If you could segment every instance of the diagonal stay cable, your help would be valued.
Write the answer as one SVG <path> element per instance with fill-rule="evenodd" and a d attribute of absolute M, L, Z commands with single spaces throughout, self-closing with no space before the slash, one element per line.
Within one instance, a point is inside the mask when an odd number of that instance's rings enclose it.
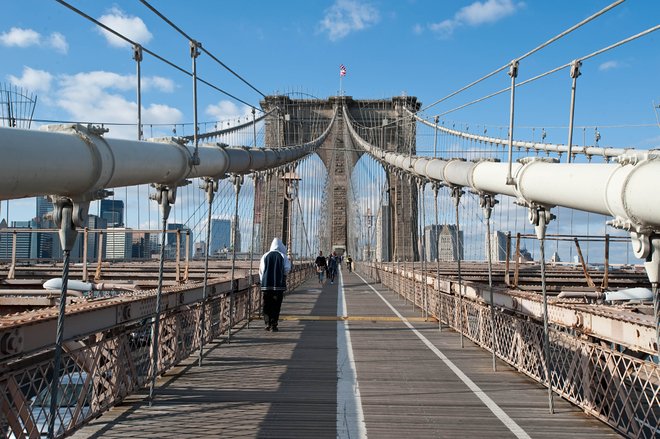
<path fill-rule="evenodd" d="M 263 97 L 265 98 L 267 96 L 263 93 L 231 68 L 221 61 L 205 48 L 200 45 L 200 49 L 215 61 L 232 74 Z M 186 33 L 179 27 L 149 3 L 145 0 L 139 0 L 143 4 L 188 40 L 197 42 L 197 40 L 191 37 Z"/>
<path fill-rule="evenodd" d="M 99 21 L 77 8 L 63 0 L 54 0 L 86 19 L 121 39 L 134 46 L 140 46 L 144 52 L 145 52 L 175 69 L 191 77 L 192 77 L 192 73 L 161 56 L 113 29 Z M 259 108 L 210 83 L 209 82 L 198 77 L 197 79 L 201 82 L 223 94 L 256 110 L 262 111 Z"/>
<path fill-rule="evenodd" d="M 660 29 L 660 25 L 657 25 L 650 28 L 624 39 L 589 54 L 578 58 L 575 60 L 581 62 L 633 41 L 647 35 Z M 462 109 L 466 107 L 488 99 L 510 90 L 510 86 L 474 100 L 433 116 L 436 117 L 441 117 L 458 110 Z M 515 85 L 517 88 L 572 66 L 573 62 L 569 62 L 521 82 Z"/>
<path fill-rule="evenodd" d="M 515 58 L 515 60 L 519 61 L 535 53 L 572 32 L 624 2 L 626 0 L 617 0 L 609 5 L 562 32 L 540 45 L 519 57 Z M 509 67 L 511 63 L 507 63 L 507 64 L 486 75 L 479 79 L 444 97 L 428 105 L 421 110 L 420 111 L 422 112 L 460 93 L 490 77 L 504 70 Z"/>

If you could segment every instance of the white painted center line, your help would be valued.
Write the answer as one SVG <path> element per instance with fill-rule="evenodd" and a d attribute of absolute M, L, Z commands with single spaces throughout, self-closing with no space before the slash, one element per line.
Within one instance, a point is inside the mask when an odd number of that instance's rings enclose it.
<path fill-rule="evenodd" d="M 337 403 L 336 424 L 337 438 L 348 439 L 367 439 L 367 432 L 363 412 L 353 353 L 348 320 L 337 320 Z M 340 269 L 339 274 L 337 312 L 338 316 L 347 317 L 347 310 L 343 285 L 343 278 Z"/>
<path fill-rule="evenodd" d="M 423 343 L 455 373 L 458 377 L 492 412 L 517 438 L 526 439 L 531 439 L 529 435 L 512 419 L 483 391 L 468 376 L 436 347 L 422 334 L 403 316 L 395 309 L 387 299 L 363 278 L 358 273 L 354 273 L 378 295 L 381 299 L 401 320 Z"/>

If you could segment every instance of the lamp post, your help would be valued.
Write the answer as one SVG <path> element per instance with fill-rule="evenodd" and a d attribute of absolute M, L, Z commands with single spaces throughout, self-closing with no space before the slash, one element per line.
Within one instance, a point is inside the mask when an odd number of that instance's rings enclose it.
<path fill-rule="evenodd" d="M 367 227 L 368 231 L 367 238 L 367 261 L 371 261 L 372 257 L 371 250 L 371 241 L 372 237 L 371 233 L 372 227 L 373 215 L 370 207 L 367 207 L 366 213 Z"/>
<path fill-rule="evenodd" d="M 287 210 L 286 214 L 287 222 L 286 235 L 287 249 L 287 257 L 292 261 L 292 252 L 291 248 L 292 242 L 292 220 L 293 216 L 292 209 L 292 202 L 297 198 L 299 186 L 300 177 L 292 167 L 290 171 L 285 172 L 282 178 L 286 185 L 285 198 L 287 201 Z"/>

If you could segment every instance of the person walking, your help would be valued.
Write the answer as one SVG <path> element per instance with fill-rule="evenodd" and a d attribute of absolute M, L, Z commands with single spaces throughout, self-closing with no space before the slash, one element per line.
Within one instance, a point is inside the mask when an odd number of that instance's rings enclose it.
<path fill-rule="evenodd" d="M 349 272 L 352 272 L 352 268 L 353 260 L 351 256 L 349 254 L 346 258 L 346 265 Z"/>
<path fill-rule="evenodd" d="M 286 256 L 286 248 L 280 238 L 274 238 L 269 251 L 262 256 L 260 263 L 259 272 L 261 283 L 261 288 L 263 299 L 263 314 L 265 325 L 265 330 L 270 331 L 278 331 L 278 323 L 281 306 L 286 288 L 286 277 L 291 270 L 291 262 Z"/>
<path fill-rule="evenodd" d="M 319 254 L 316 259 L 315 262 L 317 273 L 318 273 L 319 283 L 322 283 L 324 279 L 323 276 L 327 269 L 327 264 L 326 259 L 323 255 L 322 251 L 319 251 Z"/>
<path fill-rule="evenodd" d="M 334 279 L 337 273 L 338 267 L 338 257 L 336 254 L 336 252 L 332 252 L 332 253 L 327 262 L 328 266 L 328 278 L 329 278 L 331 282 L 329 283 L 333 284 L 334 283 Z"/>

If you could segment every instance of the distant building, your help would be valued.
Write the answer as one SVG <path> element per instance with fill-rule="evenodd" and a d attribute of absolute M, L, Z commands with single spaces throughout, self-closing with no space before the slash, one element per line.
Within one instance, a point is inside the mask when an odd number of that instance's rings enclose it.
<path fill-rule="evenodd" d="M 88 251 L 88 255 L 87 257 L 88 261 L 94 261 L 98 260 L 99 250 L 99 243 L 102 242 L 101 254 L 102 259 L 106 253 L 107 239 L 101 240 L 99 231 L 89 231 L 87 239 Z M 93 215 L 89 215 L 88 220 L 88 228 L 95 230 L 103 230 L 103 234 L 107 228 L 107 221 L 99 216 Z"/>
<path fill-rule="evenodd" d="M 168 230 L 173 231 L 180 230 L 180 256 L 185 258 L 186 250 L 186 241 L 188 244 L 189 252 L 192 257 L 193 251 L 193 235 L 191 230 L 185 225 L 178 223 L 170 223 L 168 226 Z M 173 232 L 168 232 L 166 239 L 166 258 L 172 258 L 176 257 L 177 233 Z"/>
<path fill-rule="evenodd" d="M 211 236 L 209 248 L 210 254 L 213 255 L 217 254 L 225 248 L 229 248 L 231 241 L 231 224 L 230 220 L 224 219 L 211 219 Z"/>
<path fill-rule="evenodd" d="M 108 228 L 106 235 L 106 252 L 105 259 L 129 259 L 132 255 L 132 229 L 117 227 L 114 228 Z"/>
<path fill-rule="evenodd" d="M 45 216 L 50 213 L 53 209 L 53 205 L 50 201 L 46 196 L 36 197 L 36 214 L 35 216 L 38 222 L 44 219 Z"/>
<path fill-rule="evenodd" d="M 24 233 L 18 232 L 16 235 L 16 259 L 27 259 L 32 257 L 33 243 L 35 252 L 36 254 L 36 240 L 32 233 L 22 232 Z M 0 259 L 11 259 L 14 245 L 14 232 L 7 232 L 5 233 L 0 233 Z M 11 221 L 11 228 L 20 228 L 30 229 L 35 228 L 36 224 L 32 221 Z M 7 228 L 7 222 L 3 219 L 0 223 L 0 228 Z"/>
<path fill-rule="evenodd" d="M 205 242 L 204 241 L 194 242 L 194 258 L 204 258 L 206 253 L 206 249 L 207 247 Z"/>
<path fill-rule="evenodd" d="M 371 233 L 375 233 L 376 238 L 375 261 L 390 261 L 390 238 L 389 231 L 391 226 L 389 205 L 384 205 L 380 207 L 380 214 L 376 216 L 376 218 L 371 220 L 375 223 L 375 231 L 371 231 Z"/>
<path fill-rule="evenodd" d="M 506 261 L 507 240 L 507 236 L 505 232 L 499 231 L 494 231 L 491 235 L 491 258 L 492 262 L 499 262 Z M 487 238 L 485 243 L 486 261 L 488 257 L 488 243 Z"/>
<path fill-rule="evenodd" d="M 141 232 L 135 232 L 132 234 L 131 255 L 132 259 L 147 259 L 151 257 L 151 242 L 149 233 Z"/>
<path fill-rule="evenodd" d="M 119 227 L 124 227 L 124 202 L 121 200 L 116 200 L 104 199 L 100 201 L 100 217 L 107 221 L 107 226 L 116 228 Z"/>
<path fill-rule="evenodd" d="M 235 242 L 236 252 L 240 252 L 242 247 L 241 246 L 240 218 L 237 214 L 233 219 L 231 224 L 230 243 Z"/>
<path fill-rule="evenodd" d="M 533 258 L 531 254 L 526 248 L 522 248 L 520 251 L 520 255 L 519 262 L 529 262 L 533 261 Z"/>
<path fill-rule="evenodd" d="M 427 260 L 432 261 L 438 260 L 443 261 L 454 261 L 459 258 L 464 259 L 464 244 L 463 231 L 459 231 L 458 236 L 458 242 L 456 242 L 456 226 L 448 224 L 434 225 L 426 226 L 424 235 L 425 243 L 425 248 Z"/>

